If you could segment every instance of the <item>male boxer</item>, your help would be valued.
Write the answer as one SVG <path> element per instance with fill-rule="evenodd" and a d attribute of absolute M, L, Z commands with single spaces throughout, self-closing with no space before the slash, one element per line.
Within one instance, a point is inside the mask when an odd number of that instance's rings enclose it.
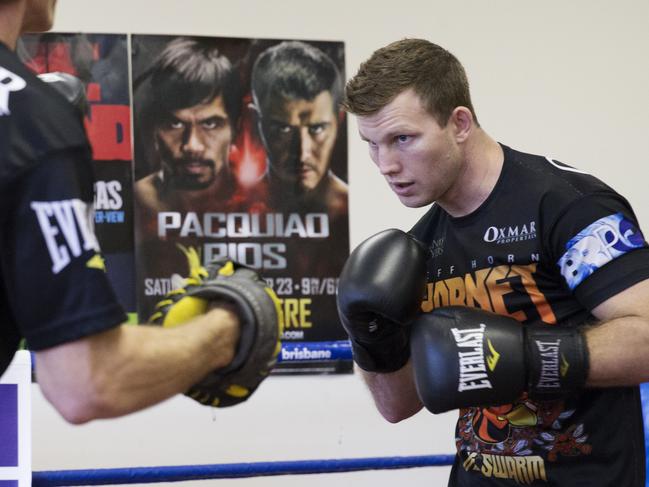
<path fill-rule="evenodd" d="M 247 212 L 255 196 L 249 192 L 244 195 L 231 168 L 229 157 L 239 118 L 241 101 L 239 82 L 236 69 L 213 40 L 177 36 L 166 43 L 150 64 L 136 79 L 134 121 L 137 136 L 135 146 L 135 168 L 148 167 L 152 170 L 134 183 L 135 237 L 137 264 L 137 292 L 138 314 L 143 320 L 150 316 L 157 302 L 177 277 L 187 273 L 187 261 L 177 244 L 198 249 L 205 260 L 211 260 L 206 247 L 215 244 L 213 240 L 194 235 L 183 236 L 178 225 L 167 233 L 160 222 L 175 218 L 184 220 L 191 214 L 201 221 L 206 213 Z M 231 238 L 218 242 L 220 249 L 233 242 Z M 147 52 L 140 43 L 135 45 L 140 56 Z"/>
<path fill-rule="evenodd" d="M 152 405 L 179 393 L 191 391 L 198 402 L 215 405 L 231 405 L 245 400 L 268 371 L 277 348 L 278 322 L 274 301 L 257 275 L 232 263 L 221 263 L 193 280 L 182 293 L 160 308 L 165 327 L 126 325 L 126 316 L 118 303 L 106 277 L 101 253 L 93 229 L 93 179 L 90 149 L 78 110 L 65 98 L 26 69 L 13 52 L 20 33 L 48 30 L 52 25 L 55 0 L 0 0 L 0 272 L 2 284 L 0 294 L 0 373 L 4 372 L 23 337 L 36 356 L 36 376 L 44 394 L 66 420 L 79 424 L 93 419 L 120 416 Z M 257 364 L 250 363 L 260 349 L 266 350 Z M 256 364 L 259 375 L 250 371 Z"/>
<path fill-rule="evenodd" d="M 282 210 L 310 212 L 327 211 L 332 221 L 344 219 L 346 226 L 348 210 L 348 189 L 346 183 L 333 173 L 331 169 L 333 150 L 338 134 L 342 82 L 338 69 L 329 56 L 315 46 L 299 41 L 286 41 L 271 47 L 262 52 L 254 62 L 251 83 L 255 111 L 262 140 L 266 149 L 268 164 L 267 178 L 271 207 Z"/>
<path fill-rule="evenodd" d="M 137 97 L 136 112 L 137 125 L 144 138 L 138 141 L 138 152 L 146 154 L 145 148 L 156 148 L 150 155 L 154 161 L 137 159 L 138 166 L 152 165 L 155 170 L 135 183 L 135 196 L 141 216 L 140 225 L 147 226 L 150 220 L 155 222 L 160 211 L 212 211 L 219 206 L 224 206 L 237 189 L 237 181 L 230 169 L 229 154 L 239 118 L 241 99 L 236 72 L 231 63 L 212 42 L 179 36 L 168 43 L 142 78 L 149 82 L 142 84 L 142 95 Z"/>
<path fill-rule="evenodd" d="M 306 214 L 320 213 L 326 215 L 326 237 L 318 239 L 291 239 L 286 242 L 290 262 L 287 270 L 292 276 L 326 278 L 339 273 L 349 252 L 348 185 L 333 172 L 332 165 L 339 133 L 341 117 L 342 78 L 336 65 L 326 53 L 314 45 L 299 41 L 284 41 L 262 51 L 254 62 L 251 79 L 254 112 L 267 156 L 267 173 L 259 185 L 260 191 L 268 192 L 268 204 L 273 211 Z M 326 298 L 316 298 L 320 307 L 313 313 L 326 320 L 332 308 L 335 321 L 335 306 Z"/>
<path fill-rule="evenodd" d="M 370 238 L 353 252 L 339 280 L 339 310 L 354 347 L 355 358 L 382 414 L 392 423 L 410 417 L 424 406 L 435 413 L 460 408 L 456 434 L 457 455 L 450 477 L 450 486 L 540 485 L 645 486 L 642 412 L 638 384 L 649 378 L 649 251 L 629 202 L 598 179 L 555 160 L 521 152 L 494 141 L 478 123 L 463 67 L 450 52 L 425 40 L 405 39 L 376 50 L 347 84 L 343 106 L 357 116 L 360 138 L 368 143 L 370 157 L 402 203 L 411 208 L 435 203 L 408 234 L 393 229 Z M 408 279 L 420 305 L 405 299 Z"/>

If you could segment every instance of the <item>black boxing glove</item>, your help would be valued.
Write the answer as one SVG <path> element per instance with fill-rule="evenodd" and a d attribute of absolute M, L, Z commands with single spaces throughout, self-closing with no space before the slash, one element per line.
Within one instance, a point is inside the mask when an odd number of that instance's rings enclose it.
<path fill-rule="evenodd" d="M 422 315 L 412 323 L 411 345 L 412 361 L 416 388 L 424 406 L 435 414 L 458 408 L 474 406 L 491 406 L 511 403 L 526 391 L 530 398 L 542 400 L 558 398 L 576 392 L 584 386 L 588 372 L 588 354 L 584 336 L 578 329 L 544 325 L 525 326 L 511 318 L 472 308 L 452 306 L 435 309 L 432 313 Z"/>
<path fill-rule="evenodd" d="M 426 265 L 428 250 L 423 244 L 407 233 L 396 229 L 389 229 L 373 236 L 364 241 L 352 252 L 345 264 L 339 279 L 337 301 L 340 319 L 350 338 L 355 362 L 364 370 L 383 373 L 396 371 L 405 365 L 410 357 L 408 324 L 419 312 L 426 285 Z"/>

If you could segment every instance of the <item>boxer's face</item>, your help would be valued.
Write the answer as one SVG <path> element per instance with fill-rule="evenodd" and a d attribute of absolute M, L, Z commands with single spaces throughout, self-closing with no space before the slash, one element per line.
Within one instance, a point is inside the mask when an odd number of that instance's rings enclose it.
<path fill-rule="evenodd" d="M 306 191 L 314 189 L 326 174 L 329 168 L 331 154 L 336 140 L 338 125 L 337 116 L 333 107 L 333 99 L 330 92 L 324 91 L 311 100 L 272 98 L 263 111 L 261 129 L 273 175 L 288 184 L 296 184 Z"/>
<path fill-rule="evenodd" d="M 156 128 L 156 140 L 161 157 L 165 177 L 170 178 L 177 189 L 193 190 L 206 188 L 216 181 L 220 173 L 228 170 L 228 158 L 232 134 L 229 120 L 222 97 L 218 96 L 209 102 L 174 111 L 169 115 L 168 119 Z"/>
<path fill-rule="evenodd" d="M 412 90 L 407 90 L 398 95 L 395 99 L 375 114 L 358 117 L 360 138 L 368 142 L 370 155 L 391 188 L 406 207 L 420 207 L 450 196 L 463 165 L 455 135 L 455 126 L 451 122 L 442 128 L 431 114 L 426 111 L 419 98 Z"/>

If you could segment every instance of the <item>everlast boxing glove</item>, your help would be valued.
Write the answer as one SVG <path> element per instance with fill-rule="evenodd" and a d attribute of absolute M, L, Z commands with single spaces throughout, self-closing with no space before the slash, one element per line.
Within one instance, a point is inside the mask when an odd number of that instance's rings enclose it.
<path fill-rule="evenodd" d="M 426 272 L 427 248 L 410 235 L 399 230 L 391 229 L 375 235 L 364 241 L 351 253 L 340 275 L 337 300 L 340 319 L 351 340 L 354 360 L 363 370 L 377 372 L 393 372 L 403 367 L 409 358 L 409 333 L 406 326 L 419 312 L 426 284 Z"/>
<path fill-rule="evenodd" d="M 472 308 L 452 306 L 435 309 L 432 313 L 422 315 L 412 324 L 411 345 L 412 361 L 417 391 L 425 407 L 435 414 L 462 407 L 503 405 L 512 402 L 526 390 L 532 399 L 553 399 L 573 393 L 584 386 L 588 371 L 588 355 L 584 337 L 578 329 L 544 325 L 525 326 L 511 318 Z"/>

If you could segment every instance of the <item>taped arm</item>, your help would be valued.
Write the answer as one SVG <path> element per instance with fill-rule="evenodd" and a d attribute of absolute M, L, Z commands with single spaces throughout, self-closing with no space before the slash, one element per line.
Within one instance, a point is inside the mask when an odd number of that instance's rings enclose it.
<path fill-rule="evenodd" d="M 587 329 L 585 333 L 588 345 L 590 358 L 590 368 L 587 385 L 591 387 L 611 387 L 636 385 L 649 380 L 649 308 L 649 278 L 636 284 L 608 299 L 593 309 L 592 314 L 602 322 Z"/>
<path fill-rule="evenodd" d="M 232 360 L 239 337 L 239 325 L 237 316 L 227 309 L 215 308 L 204 315 L 197 317 L 181 327 L 169 329 L 144 325 L 135 326 L 124 324 L 113 329 L 40 351 L 36 353 L 36 372 L 38 382 L 45 396 L 68 422 L 79 424 L 94 419 L 116 417 L 140 410 L 187 390 L 211 371 L 225 366 Z"/>
<path fill-rule="evenodd" d="M 412 362 L 408 361 L 406 365 L 397 371 L 389 373 L 378 373 L 370 372 L 357 368 L 370 391 L 373 397 L 377 409 L 386 420 L 392 423 L 396 423 L 414 415 L 422 409 L 423 405 L 417 393 L 413 375 Z"/>

